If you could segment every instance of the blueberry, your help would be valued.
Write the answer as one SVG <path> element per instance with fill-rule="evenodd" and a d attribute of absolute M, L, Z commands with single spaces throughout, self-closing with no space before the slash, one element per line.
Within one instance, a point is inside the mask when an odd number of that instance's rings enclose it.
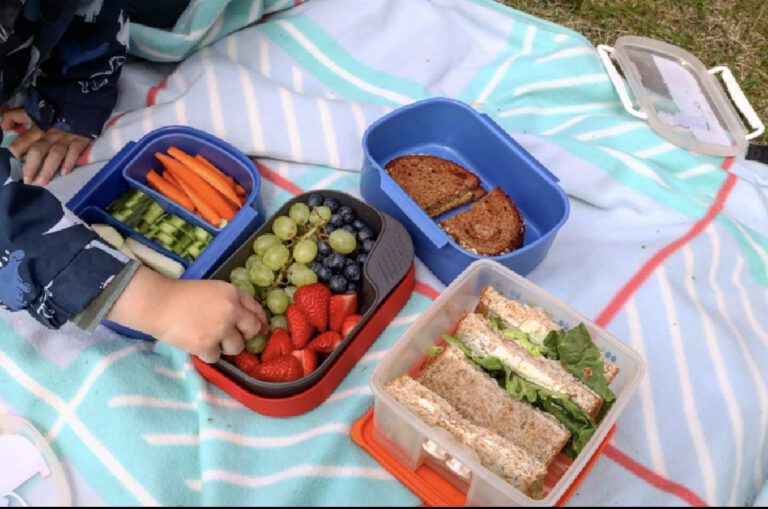
<path fill-rule="evenodd" d="M 348 206 L 341 206 L 338 210 L 337 212 L 342 215 L 349 213 L 354 214 L 353 210 Z"/>
<path fill-rule="evenodd" d="M 342 215 L 342 219 L 345 224 L 350 224 L 354 222 L 355 221 L 355 217 L 354 213 L 348 212 L 350 213 L 343 213 Z"/>
<path fill-rule="evenodd" d="M 359 219 L 360 218 L 356 219 L 352 222 L 353 227 L 357 230 L 367 227 L 366 223 Z"/>
<path fill-rule="evenodd" d="M 356 262 L 362 265 L 363 264 L 364 264 L 367 259 L 367 256 L 369 256 L 365 253 L 359 253 L 356 258 Z"/>
<path fill-rule="evenodd" d="M 323 261 L 323 265 L 333 270 L 338 270 L 342 269 L 345 265 L 345 258 L 343 255 L 334 252 L 327 256 Z"/>
<path fill-rule="evenodd" d="M 320 206 L 323 204 L 323 198 L 321 195 L 317 194 L 311 194 L 308 198 L 306 203 L 310 209 Z"/>
<path fill-rule="evenodd" d="M 325 232 L 329 234 L 337 229 L 338 228 L 332 225 L 328 224 L 325 227 Z"/>
<path fill-rule="evenodd" d="M 358 291 L 358 285 L 354 282 L 350 282 L 347 287 L 346 292 L 347 293 L 357 293 Z"/>
<path fill-rule="evenodd" d="M 341 229 L 343 229 L 354 235 L 356 232 L 353 226 L 349 224 L 346 224 L 342 226 Z"/>
<path fill-rule="evenodd" d="M 361 277 L 361 270 L 359 265 L 355 262 L 356 263 L 346 265 L 343 273 L 345 278 L 349 281 L 359 281 Z"/>
<path fill-rule="evenodd" d="M 342 219 L 342 216 L 338 213 L 334 213 L 333 215 L 332 213 L 330 220 L 329 219 L 329 224 L 335 227 L 341 227 L 344 223 Z"/>
<path fill-rule="evenodd" d="M 320 262 L 316 261 L 313 261 L 309 266 L 310 269 L 317 274 L 319 271 L 323 266 Z"/>
<path fill-rule="evenodd" d="M 338 201 L 332 198 L 327 198 L 323 201 L 323 205 L 327 207 L 331 210 L 332 213 L 336 213 L 340 206 L 340 205 Z"/>
<path fill-rule="evenodd" d="M 315 256 L 314 263 L 319 263 L 317 264 L 323 265 L 323 262 L 326 257 L 320 254 L 319 254 Z"/>
<path fill-rule="evenodd" d="M 334 275 L 330 280 L 329 286 L 332 292 L 337 293 L 342 293 L 346 292 L 348 284 L 347 280 L 343 276 L 339 275 Z"/>
<path fill-rule="evenodd" d="M 319 279 L 324 283 L 328 283 L 333 276 L 333 274 L 331 270 L 327 267 L 323 266 L 322 265 L 318 271 L 316 271 Z"/>
<path fill-rule="evenodd" d="M 371 239 L 368 239 L 363 241 L 362 246 L 362 251 L 366 253 L 369 253 L 372 249 L 375 243 L 375 241 Z"/>
<path fill-rule="evenodd" d="M 318 253 L 323 256 L 326 256 L 332 252 L 332 250 L 328 244 L 323 240 L 318 240 L 317 245 Z"/>
<path fill-rule="evenodd" d="M 368 239 L 372 239 L 374 237 L 374 233 L 371 228 L 367 227 L 364 227 L 358 231 L 357 235 L 359 239 L 359 240 L 364 241 Z"/>

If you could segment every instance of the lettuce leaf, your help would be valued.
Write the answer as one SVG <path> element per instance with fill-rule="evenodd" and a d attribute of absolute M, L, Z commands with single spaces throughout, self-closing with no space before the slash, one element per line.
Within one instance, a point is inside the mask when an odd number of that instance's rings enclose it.
<path fill-rule="evenodd" d="M 508 325 L 498 316 L 490 313 L 488 316 L 491 326 L 503 336 L 516 341 L 526 348 L 532 355 L 537 356 L 547 355 L 547 348 L 532 342 L 529 335 L 521 330 Z"/>
<path fill-rule="evenodd" d="M 595 431 L 595 423 L 586 412 L 567 395 L 546 389 L 519 376 L 497 358 L 493 357 L 481 357 L 476 355 L 459 339 L 449 336 L 444 336 L 445 340 L 462 351 L 465 355 L 499 381 L 508 394 L 517 400 L 526 402 L 553 415 L 573 435 L 563 452 L 573 459 L 585 446 Z"/>
<path fill-rule="evenodd" d="M 604 363 L 600 351 L 592 341 L 588 331 L 583 323 L 571 329 L 562 329 L 550 332 L 546 338 L 544 343 L 548 351 L 554 354 L 553 358 L 558 359 L 565 368 L 605 400 L 597 419 L 599 423 L 617 399 L 615 395 L 610 389 L 604 371 Z"/>

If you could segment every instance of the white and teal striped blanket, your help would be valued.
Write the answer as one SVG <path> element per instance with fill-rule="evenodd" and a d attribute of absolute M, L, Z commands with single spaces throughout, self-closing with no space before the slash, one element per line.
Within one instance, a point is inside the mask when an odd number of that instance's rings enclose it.
<path fill-rule="evenodd" d="M 559 176 L 573 208 L 546 261 L 528 277 L 597 321 L 644 356 L 649 372 L 619 422 L 617 435 L 571 502 L 575 505 L 753 504 L 768 478 L 768 232 L 765 167 L 737 162 L 726 172 L 722 160 L 697 156 L 671 146 L 623 112 L 592 46 L 576 33 L 484 0 L 313 0 L 273 15 L 201 49 L 178 65 L 133 63 L 126 70 L 118 113 L 87 156 L 91 164 L 51 186 L 66 198 L 127 142 L 166 124 L 188 124 L 208 131 L 259 157 L 266 167 L 263 200 L 271 212 L 298 190 L 333 188 L 357 194 L 361 136 L 366 126 L 384 113 L 415 100 L 437 95 L 459 98 L 489 114 Z M 29 418 L 46 436 L 65 465 L 78 504 L 249 505 L 418 505 L 420 501 L 350 441 L 347 428 L 371 406 L 368 377 L 378 361 L 442 287 L 423 265 L 417 264 L 418 292 L 326 403 L 309 414 L 289 419 L 269 419 L 248 411 L 200 378 L 180 352 L 119 338 L 104 330 L 89 338 L 70 327 L 56 334 L 41 330 L 24 317 L 4 314 L 0 320 L 0 409 Z M 198 10 L 213 6 L 214 16 L 186 15 L 190 37 L 177 36 L 167 48 L 137 30 L 133 50 L 150 55 L 142 43 L 172 56 L 184 55 L 242 24 L 227 19 L 226 2 L 197 1 Z M 286 2 L 231 2 L 248 20 L 285 7 Z"/>

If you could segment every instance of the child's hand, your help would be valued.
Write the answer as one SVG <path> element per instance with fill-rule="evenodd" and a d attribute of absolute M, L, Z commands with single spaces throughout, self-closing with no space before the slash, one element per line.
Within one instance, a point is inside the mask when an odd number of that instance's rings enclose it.
<path fill-rule="evenodd" d="M 51 128 L 47 132 L 34 125 L 24 109 L 13 109 L 4 113 L 0 126 L 4 131 L 12 129 L 21 124 L 28 129 L 18 136 L 9 146 L 9 150 L 18 159 L 26 155 L 23 168 L 24 184 L 47 185 L 60 169 L 62 175 L 67 175 L 73 170 L 80 156 L 91 142 L 91 138 Z"/>
<path fill-rule="evenodd" d="M 226 282 L 218 281 L 195 281 L 171 280 L 142 266 L 136 274 L 109 313 L 109 319 L 143 332 L 199 357 L 207 363 L 217 362 L 221 355 L 236 355 L 243 351 L 245 340 L 268 330 L 268 320 L 265 312 L 255 299 Z"/>

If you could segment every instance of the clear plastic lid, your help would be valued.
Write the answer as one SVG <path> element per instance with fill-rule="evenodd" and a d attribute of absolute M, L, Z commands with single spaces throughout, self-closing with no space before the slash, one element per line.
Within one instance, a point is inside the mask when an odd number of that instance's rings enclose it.
<path fill-rule="evenodd" d="M 71 506 L 71 493 L 61 466 L 47 442 L 29 422 L 19 417 L 0 415 L 0 507 L 51 506 Z"/>
<path fill-rule="evenodd" d="M 741 154 L 744 150 L 748 139 L 757 134 L 748 132 L 732 102 L 714 76 L 715 72 L 723 72 L 722 77 L 733 99 L 753 126 L 762 132 L 762 125 L 729 70 L 723 67 L 708 70 L 695 56 L 680 48 L 657 40 L 635 36 L 627 36 L 617 39 L 611 55 L 619 64 L 641 111 L 634 110 L 629 112 L 646 119 L 655 132 L 672 143 L 696 152 L 709 155 L 728 156 Z M 608 69 L 613 80 L 616 72 Z M 620 97 L 624 90 L 619 90 Z"/>

